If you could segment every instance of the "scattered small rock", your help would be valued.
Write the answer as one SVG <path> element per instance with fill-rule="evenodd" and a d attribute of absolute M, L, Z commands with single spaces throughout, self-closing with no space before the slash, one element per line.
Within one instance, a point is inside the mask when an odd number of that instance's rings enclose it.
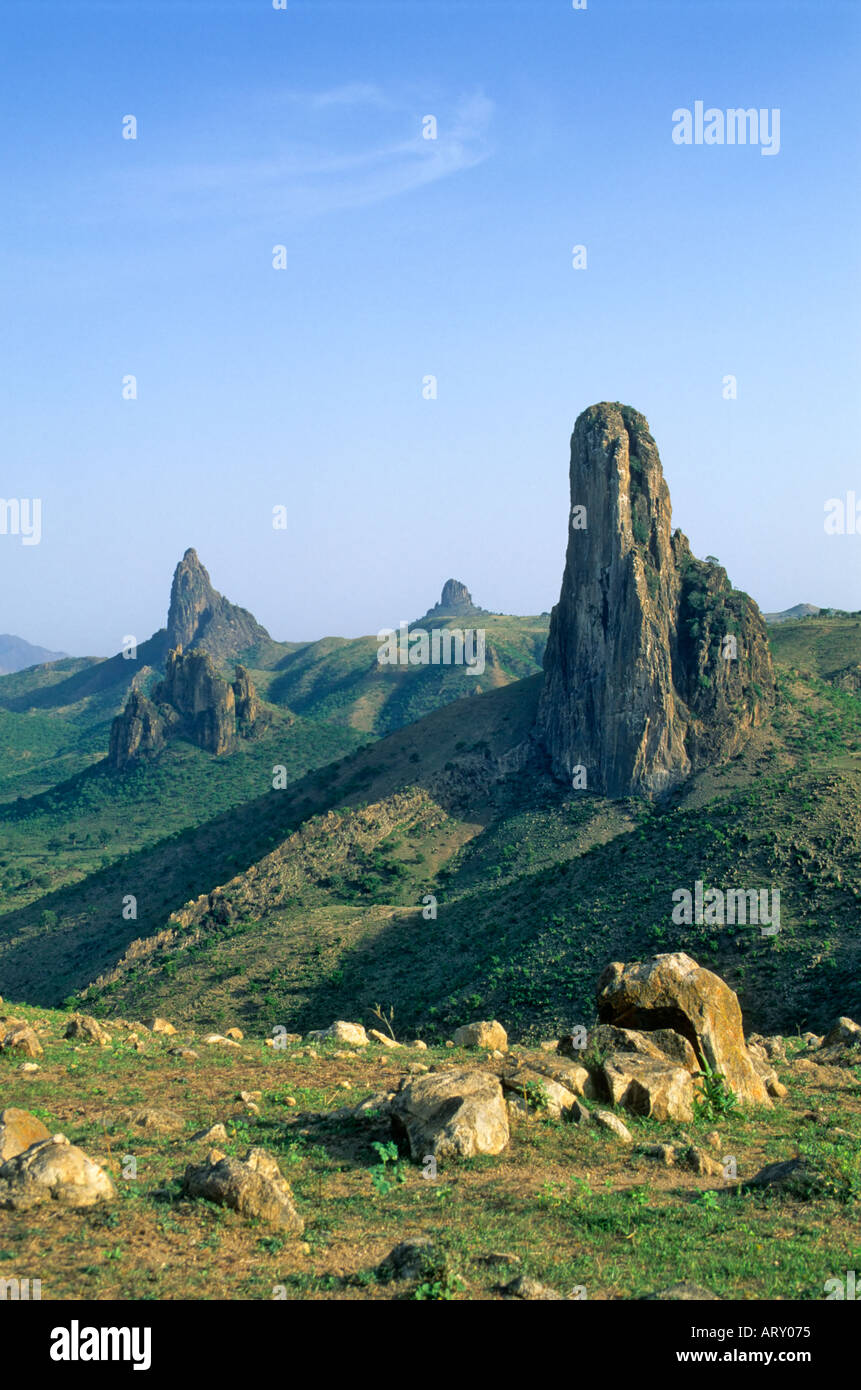
<path fill-rule="evenodd" d="M 167 1020 L 159 1017 L 155 1017 L 148 1026 L 149 1030 L 153 1032 L 169 1036 L 176 1035 L 177 1031 L 175 1027 Z"/>
<path fill-rule="evenodd" d="M 720 1301 L 720 1297 L 704 1287 L 688 1281 L 680 1281 L 661 1291 L 652 1293 L 644 1296 L 643 1301 Z"/>
<path fill-rule="evenodd" d="M 617 1116 L 606 1110 L 594 1111 L 592 1117 L 594 1122 L 611 1132 L 624 1143 L 633 1143 L 633 1136 L 627 1127 Z"/>
<path fill-rule="evenodd" d="M 413 1282 L 443 1279 L 448 1269 L 447 1258 L 429 1237 L 418 1237 L 410 1241 L 404 1241 L 395 1246 L 377 1267 L 377 1274 L 384 1280 L 392 1280 Z"/>
<path fill-rule="evenodd" d="M 500 1292 L 506 1297 L 532 1301 L 566 1301 L 565 1296 L 527 1275 L 519 1275 L 505 1285 L 501 1287 Z"/>
<path fill-rule="evenodd" d="M 191 1142 L 208 1142 L 213 1145 L 222 1142 L 226 1142 L 228 1137 L 225 1125 L 220 1122 L 216 1122 L 206 1130 L 202 1130 L 191 1136 Z"/>
<path fill-rule="evenodd" d="M 508 1048 L 508 1040 L 506 1030 L 497 1020 L 481 1021 L 459 1027 L 453 1035 L 453 1042 L 455 1046 L 467 1048 L 476 1048 L 506 1052 Z"/>

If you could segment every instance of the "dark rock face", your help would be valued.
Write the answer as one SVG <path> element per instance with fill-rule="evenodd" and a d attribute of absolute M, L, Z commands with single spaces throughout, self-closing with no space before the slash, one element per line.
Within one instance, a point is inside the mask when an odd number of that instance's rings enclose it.
<path fill-rule="evenodd" d="M 168 620 L 167 637 L 168 648 L 188 650 L 196 646 L 204 646 L 216 663 L 224 662 L 262 641 L 269 640 L 269 634 L 248 611 L 231 603 L 213 588 L 207 571 L 200 561 L 195 550 L 190 548 L 186 551 L 173 576 Z"/>
<path fill-rule="evenodd" d="M 255 688 L 244 667 L 236 666 L 236 681 L 231 685 L 219 676 L 208 653 L 199 649 L 184 654 L 176 648 L 168 653 L 165 678 L 155 688 L 152 702 L 137 690 L 133 690 L 125 709 L 112 724 L 109 761 L 114 768 L 121 769 L 141 758 L 159 752 L 169 736 L 184 737 L 216 756 L 233 750 L 238 735 L 246 736 L 252 732 L 260 716 L 260 707 Z"/>
<path fill-rule="evenodd" d="M 576 768 L 585 769 L 585 786 L 608 796 L 659 795 L 696 769 L 732 756 L 755 726 L 763 723 L 774 700 L 774 679 L 764 622 L 752 599 L 731 587 L 719 564 L 696 561 L 682 532 L 672 532 L 670 499 L 656 445 L 643 415 L 616 402 L 589 407 L 577 420 L 571 442 L 569 539 L 560 599 L 552 613 L 544 664 L 545 677 L 537 730 L 557 776 L 569 782 Z"/>
<path fill-rule="evenodd" d="M 236 734 L 235 698 L 233 688 L 217 674 L 210 654 L 200 649 L 184 654 L 179 649 L 168 652 L 165 678 L 154 692 L 157 703 L 170 706 L 180 717 L 175 729 L 203 748 L 217 755 L 227 752 L 233 746 Z"/>
<path fill-rule="evenodd" d="M 247 730 L 253 727 L 259 715 L 260 707 L 255 688 L 244 666 L 237 665 L 235 669 L 235 679 L 232 685 L 235 702 L 235 712 L 237 728 L 240 732 Z"/>
<path fill-rule="evenodd" d="M 112 723 L 108 758 L 111 766 L 120 769 L 140 758 L 155 754 L 164 746 L 166 724 L 157 707 L 135 688 L 130 694 L 124 710 Z"/>

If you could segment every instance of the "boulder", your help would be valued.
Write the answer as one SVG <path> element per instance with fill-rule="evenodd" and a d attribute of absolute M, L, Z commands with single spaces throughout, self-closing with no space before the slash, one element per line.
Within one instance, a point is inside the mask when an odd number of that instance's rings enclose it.
<path fill-rule="evenodd" d="M 225 1036 L 229 1039 L 239 1042 L 243 1040 L 244 1036 L 243 1032 L 237 1027 L 232 1027 L 226 1030 Z"/>
<path fill-rule="evenodd" d="M 368 1037 L 373 1040 L 382 1045 L 389 1048 L 396 1048 L 402 1046 L 397 1041 L 381 1031 L 373 1028 L 368 1030 Z"/>
<path fill-rule="evenodd" d="M 341 1020 L 332 1023 L 327 1029 L 313 1031 L 307 1035 L 306 1041 L 336 1041 L 358 1047 L 363 1047 L 369 1045 L 369 1038 L 363 1025 Z"/>
<path fill-rule="evenodd" d="M 169 1136 L 181 1133 L 185 1127 L 185 1122 L 182 1116 L 176 1112 L 155 1107 L 148 1107 L 136 1110 L 127 1109 L 120 1112 L 120 1118 L 131 1128 L 143 1134 L 149 1134 L 157 1136 Z"/>
<path fill-rule="evenodd" d="M 243 1160 L 226 1156 L 216 1149 L 211 1150 L 204 1164 L 187 1166 L 183 1180 L 183 1191 L 191 1198 L 203 1198 L 236 1211 L 243 1216 L 260 1219 L 272 1225 L 296 1234 L 301 1234 L 305 1224 L 294 1207 L 292 1190 L 280 1171 L 276 1161 L 261 1148 L 250 1148 Z"/>
<path fill-rule="evenodd" d="M 627 1109 L 632 1113 L 664 1121 L 690 1122 L 694 1117 L 695 1088 L 693 1075 L 685 1068 L 630 1053 L 617 1053 L 602 1064 L 599 1075 L 605 1086 L 607 1098 L 615 1105 Z"/>
<path fill-rule="evenodd" d="M 110 1036 L 103 1026 L 92 1016 L 74 1014 L 68 1021 L 63 1038 L 92 1043 L 102 1046 L 108 1045 L 111 1040 Z"/>
<path fill-rule="evenodd" d="M 166 1019 L 156 1016 L 148 1026 L 153 1033 L 157 1033 L 169 1036 L 174 1036 L 177 1032 L 176 1028 Z"/>
<path fill-rule="evenodd" d="M 455 1046 L 467 1048 L 479 1048 L 487 1050 L 497 1049 L 502 1052 L 508 1051 L 508 1040 L 506 1031 L 501 1024 L 495 1021 L 481 1021 L 460 1027 L 454 1032 L 453 1039 Z"/>
<path fill-rule="evenodd" d="M 40 1119 L 25 1110 L 9 1107 L 0 1112 L 0 1164 L 23 1152 L 33 1144 L 51 1138 L 50 1133 Z"/>
<path fill-rule="evenodd" d="M 395 1097 L 391 1110 L 393 1131 L 398 1138 L 406 1138 L 413 1159 L 421 1163 L 426 1156 L 467 1158 L 480 1154 L 499 1154 L 510 1141 L 508 1115 L 499 1078 L 491 1073 L 471 1070 L 453 1070 L 424 1075 L 410 1081 Z"/>
<path fill-rule="evenodd" d="M 777 1099 L 784 1099 L 788 1093 L 787 1088 L 781 1083 L 765 1049 L 764 1045 L 748 1042 L 748 1054 L 757 1073 L 763 1082 L 770 1097 Z"/>
<path fill-rule="evenodd" d="M 693 1074 L 700 1070 L 696 1053 L 687 1038 L 670 1028 L 660 1028 L 650 1032 L 618 1027 L 608 1024 L 600 1024 L 589 1031 L 586 1055 L 591 1056 L 624 1052 L 635 1053 L 653 1060 L 683 1067 Z M 565 1048 L 566 1055 L 575 1056 L 584 1054 Z"/>
<path fill-rule="evenodd" d="M 599 1020 L 622 1028 L 649 1031 L 666 1028 L 682 1034 L 693 1047 L 699 1061 L 722 1075 L 741 1104 L 771 1106 L 766 1086 L 756 1069 L 745 1045 L 740 1007 L 736 995 L 717 975 L 699 966 L 692 958 L 680 952 L 659 955 L 646 961 L 628 964 L 613 962 L 603 972 L 598 982 L 597 999 Z"/>
<path fill-rule="evenodd" d="M 6 1031 L 0 1042 L 0 1050 L 13 1051 L 30 1058 L 35 1058 L 43 1055 L 43 1048 L 33 1028 L 22 1022 L 17 1022 Z"/>
<path fill-rule="evenodd" d="M 357 1105 L 349 1112 L 356 1117 L 363 1118 L 372 1117 L 378 1114 L 386 1117 L 390 1116 L 392 1104 L 395 1098 L 396 1092 L 383 1092 L 372 1095 Z"/>
<path fill-rule="evenodd" d="M 512 1093 L 517 1108 L 526 1111 L 531 1107 L 536 1110 L 545 1112 L 551 1119 L 558 1119 L 573 1106 L 576 1100 L 576 1094 L 551 1078 L 530 1067 L 521 1065 L 503 1076 L 502 1083 L 505 1093 Z"/>
<path fill-rule="evenodd" d="M 551 1118 L 557 1119 L 572 1110 L 578 1096 L 594 1098 L 597 1094 L 592 1077 L 586 1067 L 576 1061 L 557 1054 L 539 1052 L 521 1057 L 511 1063 L 502 1075 L 502 1083 L 506 1093 L 513 1093 L 525 1102 L 532 1098 L 533 1108 L 544 1109 Z M 543 1095 L 545 1104 L 538 1098 Z"/>
<path fill-rule="evenodd" d="M 855 1065 L 861 1056 L 861 1026 L 846 1016 L 839 1018 L 823 1039 L 817 1055 L 817 1061 L 827 1063 L 841 1065 Z"/>
<path fill-rule="evenodd" d="M 861 1047 L 861 1026 L 846 1016 L 838 1018 L 832 1027 L 822 1040 L 822 1047 L 826 1048 L 834 1046 L 852 1046 Z"/>
<path fill-rule="evenodd" d="M 43 1201 L 52 1200 L 69 1207 L 87 1207 L 115 1198 L 116 1192 L 109 1175 L 62 1134 L 39 1141 L 0 1165 L 0 1207 L 23 1211 Z"/>

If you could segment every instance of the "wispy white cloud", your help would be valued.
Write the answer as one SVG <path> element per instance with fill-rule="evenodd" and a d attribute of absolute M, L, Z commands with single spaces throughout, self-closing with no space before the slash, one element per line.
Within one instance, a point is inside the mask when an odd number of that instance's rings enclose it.
<path fill-rule="evenodd" d="M 393 99 L 374 84 L 357 82 L 320 92 L 281 94 L 281 99 L 302 105 L 301 139 L 294 122 L 276 155 L 265 158 L 234 158 L 209 162 L 196 161 L 129 170 L 113 181 L 108 195 L 102 181 L 89 197 L 76 187 L 82 215 L 89 221 L 101 220 L 105 215 L 186 222 L 199 219 L 276 217 L 281 224 L 395 198 L 476 167 L 489 157 L 494 103 L 481 93 L 470 94 L 457 101 L 424 106 L 401 95 Z M 422 137 L 422 117 L 431 111 L 438 119 L 438 139 L 429 140 Z M 357 125 L 353 114 L 358 107 L 375 107 L 372 137 L 369 123 Z M 325 128 L 315 132 L 316 118 L 325 119 Z M 338 112 L 350 119 L 339 128 Z"/>

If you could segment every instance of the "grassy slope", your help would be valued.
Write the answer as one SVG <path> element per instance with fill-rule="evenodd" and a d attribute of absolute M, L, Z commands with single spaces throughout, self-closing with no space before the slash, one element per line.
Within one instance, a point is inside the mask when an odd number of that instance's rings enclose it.
<path fill-rule="evenodd" d="M 326 638 L 287 656 L 272 673 L 253 670 L 251 674 L 272 701 L 284 703 L 297 712 L 315 718 L 323 718 L 382 735 L 420 718 L 445 704 L 540 672 L 549 619 L 489 614 L 465 619 L 445 619 L 427 623 L 426 628 L 484 628 L 487 644 L 485 673 L 470 676 L 464 667 L 436 665 L 403 667 L 380 664 L 377 659 L 378 641 L 371 636 L 354 639 Z"/>
<path fill-rule="evenodd" d="M 829 1195 L 805 1201 L 774 1195 L 736 1195 L 721 1180 L 661 1166 L 638 1150 L 642 1144 L 679 1139 L 679 1127 L 625 1115 L 636 1145 L 627 1148 L 596 1126 L 573 1125 L 535 1116 L 517 1123 L 502 1155 L 441 1165 L 435 1180 L 407 1161 L 388 1192 L 377 1192 L 371 1177 L 380 1162 L 372 1144 L 390 1139 L 386 1122 L 334 1113 L 383 1089 L 395 1089 L 410 1065 L 497 1065 L 457 1050 L 393 1051 L 376 1046 L 345 1055 L 339 1047 L 267 1049 L 258 1034 L 235 1050 L 207 1047 L 185 1031 L 177 1039 L 145 1035 L 139 1052 L 118 1029 L 105 1049 L 62 1041 L 66 1015 L 28 1008 L 16 1010 L 38 1029 L 45 1049 L 38 1072 L 22 1076 L 13 1054 L 0 1054 L 0 1088 L 4 1103 L 29 1109 L 109 1169 L 119 1193 L 115 1204 L 72 1212 L 52 1202 L 28 1212 L 0 1212 L 0 1278 L 42 1278 L 42 1299 L 272 1299 L 279 1285 L 290 1300 L 414 1299 L 417 1287 L 381 1282 L 375 1268 L 401 1240 L 430 1235 L 453 1271 L 449 1295 L 461 1299 L 499 1298 L 498 1285 L 524 1272 L 567 1295 L 578 1285 L 588 1300 L 641 1298 L 687 1277 L 726 1299 L 822 1300 L 828 1280 L 858 1266 L 857 1204 Z M 719 1121 L 717 1156 L 734 1155 L 740 1181 L 799 1150 L 858 1190 L 859 1067 L 804 1070 L 789 1047 L 789 1063 L 777 1065 L 790 1096 L 771 1110 L 739 1112 Z M 228 1128 L 223 1150 L 240 1158 L 253 1143 L 276 1156 L 306 1224 L 300 1240 L 211 1204 L 182 1198 L 179 1181 L 187 1163 L 201 1162 L 210 1145 L 191 1137 L 219 1120 Z M 703 1146 L 715 1122 L 698 1117 L 686 1132 Z M 139 1128 L 133 1116 L 153 1108 L 162 1113 L 161 1127 Z M 260 1091 L 257 1115 L 236 1100 L 239 1090 Z M 170 1055 L 175 1043 L 195 1046 L 198 1061 Z"/>
<path fill-rule="evenodd" d="M 274 766 L 283 766 L 290 781 L 354 749 L 363 738 L 353 731 L 297 719 L 282 710 L 271 710 L 266 729 L 257 737 L 240 741 L 234 754 L 216 759 L 185 741 L 172 742 L 159 758 L 118 775 L 101 761 L 48 791 L 0 809 L 0 905 L 5 912 L 17 910 L 54 891 L 145 850 L 149 846 L 265 794 L 272 785 Z"/>
<path fill-rule="evenodd" d="M 859 1013 L 859 868 L 861 864 L 861 701 L 812 675 L 807 680 L 785 669 L 776 727 L 727 768 L 703 775 L 663 808 L 569 794 L 534 767 L 506 773 L 501 760 L 528 736 L 540 682 L 537 677 L 447 708 L 356 754 L 353 759 L 186 836 L 181 856 L 166 842 L 86 882 L 49 904 L 60 920 L 49 932 L 39 928 L 40 905 L 3 920 L 0 971 L 8 991 L 49 1002 L 105 974 L 89 997 L 96 1008 L 141 1009 L 146 999 L 181 1017 L 220 1023 L 228 1019 L 312 1027 L 383 1001 L 407 1024 L 442 1031 L 469 1014 L 498 1015 L 517 1032 L 559 1028 L 588 1017 L 595 974 L 606 961 L 683 948 L 730 979 L 757 1028 L 825 1026 L 837 1010 Z M 780 888 L 783 926 L 777 937 L 763 938 L 755 927 L 713 930 L 672 924 L 672 892 L 701 878 L 709 886 Z M 230 920 L 175 920 L 167 937 L 135 947 L 134 957 L 113 970 L 132 937 L 150 938 L 185 901 L 217 884 L 226 885 Z M 136 892 L 142 905 L 137 930 L 116 920 L 122 892 Z M 806 621 L 802 655 L 811 669 L 809 646 L 824 646 L 829 636 Z M 425 922 L 420 900 L 429 891 L 439 899 L 437 920 Z M 844 641 L 841 665 L 853 659 Z"/>

